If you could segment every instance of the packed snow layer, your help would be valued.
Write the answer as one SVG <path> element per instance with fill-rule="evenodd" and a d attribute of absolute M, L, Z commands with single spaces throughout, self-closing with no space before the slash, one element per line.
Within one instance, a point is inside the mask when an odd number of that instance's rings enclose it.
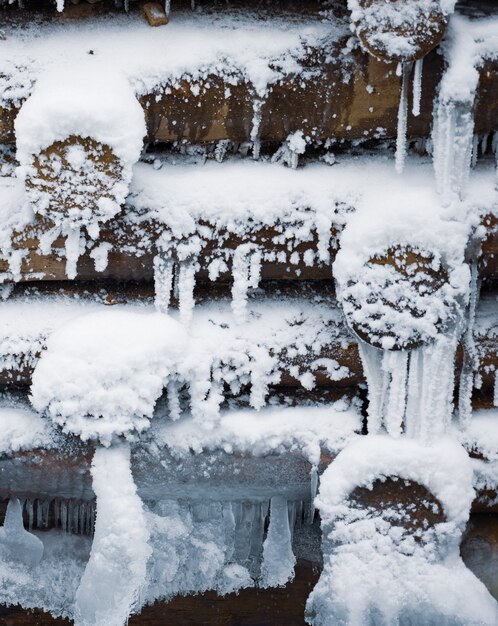
<path fill-rule="evenodd" d="M 396 440 L 385 436 L 362 437 L 344 449 L 322 476 L 319 495 L 316 500 L 321 514 L 323 530 L 324 568 L 317 585 L 308 599 L 307 616 L 309 623 L 318 626 L 334 623 L 348 625 L 407 623 L 425 625 L 494 625 L 498 619 L 498 605 L 480 581 L 464 565 L 459 554 L 459 541 L 468 517 L 474 495 L 472 466 L 464 449 L 452 439 L 444 438 L 429 447 L 409 439 Z M 400 511 L 361 507 L 348 499 L 357 486 L 372 488 L 374 481 L 392 476 L 418 483 L 426 487 L 441 504 L 445 515 L 445 519 L 414 531 L 398 520 Z"/>
<path fill-rule="evenodd" d="M 241 80 L 250 81 L 259 95 L 263 95 L 268 85 L 276 81 L 284 74 L 301 71 L 300 60 L 307 56 L 310 47 L 328 47 L 347 31 L 344 27 L 334 27 L 327 19 L 298 15 L 268 19 L 264 11 L 239 11 L 227 8 L 212 14 L 205 12 L 175 12 L 166 28 L 151 29 L 141 16 L 114 15 L 112 19 L 91 19 L 80 22 L 56 21 L 40 26 L 33 23 L 24 26 L 8 25 L 4 28 L 5 40 L 0 41 L 0 75 L 6 84 L 3 92 L 6 103 L 25 99 L 30 93 L 31 85 L 45 71 L 69 70 L 78 75 L 79 67 L 94 63 L 97 72 L 112 72 L 127 78 L 137 94 L 151 92 L 168 82 L 178 82 L 183 78 L 199 80 L 211 73 L 222 76 L 234 85 Z"/>
<path fill-rule="evenodd" d="M 222 411 L 215 429 L 206 432 L 200 429 L 194 420 L 186 416 L 178 422 L 165 424 L 158 420 L 152 433 L 153 440 L 159 447 L 164 446 L 176 456 L 185 456 L 192 452 L 197 454 L 222 450 L 231 454 L 249 451 L 254 455 L 260 456 L 291 451 L 304 455 L 313 465 L 318 466 L 323 449 L 332 454 L 343 448 L 355 433 L 361 430 L 362 418 L 358 407 L 349 404 L 343 400 L 322 406 L 298 407 L 267 407 L 258 412 L 247 410 L 232 410 Z"/>
<path fill-rule="evenodd" d="M 47 449 L 55 445 L 53 428 L 51 426 L 50 422 L 44 419 L 34 411 L 11 404 L 13 406 L 0 406 L 0 454 L 8 454 L 17 452 L 23 450 L 30 450 L 37 447 Z"/>
<path fill-rule="evenodd" d="M 94 437 L 109 444 L 114 435 L 124 435 L 147 428 L 156 402 L 170 376 L 177 368 L 177 364 L 185 349 L 187 337 L 183 327 L 170 317 L 153 312 L 106 309 L 93 314 L 81 316 L 63 326 L 49 337 L 46 348 L 35 368 L 31 390 L 31 399 L 34 407 L 40 411 L 47 410 L 54 422 L 62 426 L 66 432 L 77 434 L 84 440 Z"/>

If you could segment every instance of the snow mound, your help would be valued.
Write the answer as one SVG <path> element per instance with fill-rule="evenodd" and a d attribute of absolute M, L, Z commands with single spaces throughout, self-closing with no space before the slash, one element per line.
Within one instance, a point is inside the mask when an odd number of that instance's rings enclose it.
<path fill-rule="evenodd" d="M 61 141 L 72 135 L 91 137 L 102 143 L 110 146 L 117 157 L 125 164 L 130 166 L 138 160 L 142 147 L 142 141 L 146 131 L 143 111 L 127 79 L 121 73 L 106 71 L 89 61 L 79 64 L 77 72 L 65 65 L 43 73 L 38 80 L 32 94 L 23 104 L 15 122 L 15 128 L 17 144 L 17 157 L 22 166 L 32 164 L 33 156 L 56 141 Z"/>
<path fill-rule="evenodd" d="M 96 438 L 109 445 L 114 435 L 127 435 L 147 429 L 156 402 L 185 347 L 186 335 L 183 326 L 164 314 L 135 311 L 104 311 L 81 316 L 63 326 L 48 338 L 47 347 L 34 371 L 31 391 L 33 406 L 40 411 L 46 410 L 53 420 L 67 431 L 78 435 L 84 440 Z"/>

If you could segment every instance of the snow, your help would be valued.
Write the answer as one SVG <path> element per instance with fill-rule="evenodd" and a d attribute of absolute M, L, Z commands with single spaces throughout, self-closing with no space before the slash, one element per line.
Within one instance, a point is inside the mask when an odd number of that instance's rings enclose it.
<path fill-rule="evenodd" d="M 111 72 L 126 78 L 137 94 L 151 93 L 168 82 L 176 85 L 184 78 L 201 82 L 211 73 L 225 78 L 230 85 L 244 80 L 252 84 L 256 95 L 263 97 L 268 85 L 278 80 L 283 74 L 301 70 L 300 61 L 305 57 L 310 46 L 329 46 L 345 32 L 342 26 L 334 26 L 327 20 L 299 15 L 268 19 L 265 11 L 231 10 L 196 13 L 174 11 L 166 32 L 161 29 L 151 29 L 142 19 L 132 19 L 124 15 L 113 15 L 113 20 L 94 18 L 80 22 L 56 21 L 44 24 L 42 29 L 36 24 L 23 26 L 9 25 L 5 27 L 5 41 L 0 41 L 0 75 L 15 76 L 14 85 L 4 94 L 6 98 L 24 99 L 29 95 L 30 81 L 35 82 L 42 72 L 72 70 L 77 77 L 80 66 L 93 65 L 105 75 Z"/>
<path fill-rule="evenodd" d="M 415 27 L 419 24 L 434 26 L 431 23 L 434 15 L 444 20 L 454 9 L 457 0 L 392 0 L 388 2 L 377 1 L 367 2 L 360 0 L 348 0 L 348 7 L 351 12 L 352 30 L 364 36 L 369 45 L 369 49 L 380 50 L 390 56 L 405 60 L 409 60 L 419 53 L 419 42 L 420 36 L 419 29 Z M 429 37 L 432 32 L 429 28 Z"/>
<path fill-rule="evenodd" d="M 357 625 L 373 622 L 384 624 L 394 623 L 475 625 L 496 624 L 498 617 L 498 605 L 480 581 L 464 566 L 459 554 L 459 541 L 466 522 L 474 495 L 472 483 L 472 466 L 465 451 L 454 440 L 442 438 L 433 446 L 424 446 L 410 439 L 394 439 L 388 436 L 369 436 L 360 438 L 342 451 L 322 476 L 319 494 L 316 500 L 321 514 L 323 530 L 322 543 L 325 559 L 323 572 L 307 603 L 307 618 L 310 624 L 318 626 L 334 623 Z M 417 532 L 396 524 L 400 512 L 357 507 L 347 497 L 358 485 L 372 489 L 373 481 L 393 476 L 423 484 L 441 504 L 446 518 Z"/>
<path fill-rule="evenodd" d="M 53 430 L 49 422 L 33 411 L 23 407 L 16 406 L 13 402 L 11 406 L 0 406 L 0 454 L 8 454 L 17 452 L 23 450 L 31 450 L 35 448 L 40 448 L 49 449 L 55 445 L 55 440 Z"/>
<path fill-rule="evenodd" d="M 146 579 L 146 567 L 151 551 L 142 502 L 137 494 L 130 467 L 130 448 L 124 444 L 107 449 L 101 448 L 96 450 L 92 464 L 93 489 L 97 497 L 97 514 L 93 541 L 90 556 L 77 591 L 75 601 L 75 626 L 124 626 L 133 608 L 140 604 L 140 593 Z"/>
<path fill-rule="evenodd" d="M 223 384 L 228 385 L 232 393 L 239 393 L 242 386 L 251 384 L 250 404 L 258 409 L 264 404 L 268 385 L 279 381 L 282 369 L 286 369 L 309 388 L 313 386 L 315 371 L 325 371 L 330 378 L 338 381 L 350 376 L 349 370 L 334 359 L 334 349 L 326 359 L 321 350 L 334 345 L 346 348 L 351 341 L 341 323 L 341 315 L 329 296 L 319 296 L 311 290 L 298 296 L 268 297 L 263 291 L 251 294 L 246 322 L 237 322 L 228 300 L 205 302 L 196 308 L 188 331 L 179 325 L 175 311 L 169 316 L 154 313 L 153 302 L 106 306 L 104 295 L 101 303 L 69 297 L 13 297 L 0 306 L 0 344 L 3 348 L 3 361 L 15 370 L 23 357 L 36 370 L 33 377 L 33 400 L 38 410 L 47 409 L 49 415 L 68 432 L 77 433 L 84 438 L 97 437 L 108 442 L 114 433 L 130 434 L 149 427 L 149 415 L 162 388 L 172 381 L 189 389 L 191 409 L 195 419 L 209 427 L 218 420 Z M 186 333 L 188 338 L 166 374 L 165 366 L 173 356 L 171 350 L 181 342 Z M 174 332 L 173 344 L 167 344 L 167 328 Z M 71 382 L 78 374 L 81 382 L 79 389 Z M 121 385 L 126 385 L 126 393 L 120 393 Z"/>
<path fill-rule="evenodd" d="M 88 61 L 79 63 L 77 73 L 73 67 L 62 66 L 43 73 L 37 81 L 33 92 L 20 109 L 15 121 L 17 157 L 22 166 L 29 166 L 34 156 L 56 141 L 61 141 L 71 136 L 91 137 L 104 144 L 109 145 L 122 163 L 130 168 L 139 158 L 142 148 L 142 142 L 146 131 L 143 111 L 127 80 L 121 74 L 99 69 L 98 60 L 91 57 Z M 71 147 L 68 156 L 68 161 L 76 169 L 80 169 L 86 160 L 77 147 Z"/>
<path fill-rule="evenodd" d="M 84 440 L 96 438 L 109 445 L 115 435 L 126 435 L 147 428 L 156 402 L 185 347 L 186 337 L 182 327 L 174 320 L 163 314 L 143 311 L 105 310 L 79 317 L 63 326 L 49 337 L 46 349 L 36 366 L 32 381 L 31 396 L 33 406 L 40 411 L 46 410 L 52 419 L 67 432 L 77 434 Z"/>
<path fill-rule="evenodd" d="M 482 454 L 488 460 L 492 462 L 498 461 L 498 409 L 487 409 L 474 411 L 471 418 L 466 426 L 465 430 L 460 430 L 455 433 L 467 450 Z"/>
<path fill-rule="evenodd" d="M 222 411 L 215 429 L 208 431 L 200 429 L 192 418 L 185 416 L 178 422 L 165 424 L 157 421 L 151 434 L 156 445 L 167 448 L 178 458 L 187 456 L 193 452 L 199 454 L 222 450 L 234 454 L 249 451 L 256 456 L 262 456 L 290 451 L 304 455 L 315 467 L 319 464 L 321 452 L 334 453 L 343 448 L 354 434 L 361 430 L 361 415 L 357 407 L 349 404 L 344 400 L 322 406 L 298 407 L 267 407 L 258 412 L 247 409 L 233 409 Z"/>

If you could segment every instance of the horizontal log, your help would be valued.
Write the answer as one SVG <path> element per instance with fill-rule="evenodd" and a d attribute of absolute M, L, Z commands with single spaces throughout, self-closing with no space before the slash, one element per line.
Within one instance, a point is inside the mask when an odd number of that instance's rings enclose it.
<path fill-rule="evenodd" d="M 348 51 L 347 44 L 350 34 L 332 44 L 332 49 L 319 48 L 311 50 L 302 64 L 307 70 L 304 74 L 287 73 L 277 82 L 270 85 L 261 103 L 261 121 L 258 135 L 262 142 L 283 142 L 290 133 L 300 130 L 314 141 L 367 139 L 396 137 L 401 78 L 396 74 L 396 62 L 387 63 L 376 59 L 358 48 Z M 165 78 L 154 92 L 140 97 L 146 118 L 148 144 L 188 140 L 196 144 L 227 140 L 237 143 L 251 141 L 256 93 L 254 85 L 243 81 L 234 85 L 213 73 L 193 83 L 186 78 L 179 82 Z M 421 114 L 417 117 L 409 116 L 408 137 L 430 137 L 433 100 L 442 74 L 443 62 L 441 55 L 434 51 L 425 56 Z M 498 68 L 496 62 L 488 61 L 480 71 L 481 78 L 475 114 L 476 132 L 483 135 L 497 130 L 496 115 L 498 84 Z M 0 142 L 10 144 L 15 142 L 13 123 L 21 104 L 13 104 L 0 109 Z"/>
<path fill-rule="evenodd" d="M 356 387 L 365 381 L 356 339 L 346 327 L 337 305 L 331 283 L 327 281 L 322 283 L 264 283 L 262 292 L 253 294 L 249 301 L 249 308 L 257 311 L 258 317 L 252 321 L 253 325 L 261 324 L 260 344 L 278 357 L 278 367 L 281 374 L 280 385 L 301 389 L 300 376 L 312 372 L 318 386 L 342 389 Z M 51 332 L 66 319 L 68 308 L 76 314 L 85 312 L 84 301 L 80 304 L 71 296 L 79 293 L 78 284 L 71 283 L 63 299 L 60 284 L 45 285 L 44 296 L 20 286 L 0 310 L 0 323 L 4 330 L 0 334 L 0 346 L 3 342 L 0 365 L 0 385 L 23 388 L 30 385 L 33 370 Z M 476 407 L 491 402 L 494 382 L 494 368 L 498 368 L 498 319 L 495 308 L 495 291 L 483 294 L 478 310 L 474 335 L 479 365 L 477 373 L 480 379 L 480 389 L 476 391 Z M 128 288 L 108 285 L 85 285 L 86 298 L 90 297 L 101 306 L 121 303 L 148 302 L 152 306 L 152 289 L 139 286 Z M 198 293 L 198 304 L 194 310 L 191 331 L 193 336 L 203 333 L 203 305 L 216 300 L 219 304 L 219 314 L 230 313 L 230 301 L 222 289 L 201 289 Z M 275 307 L 282 311 L 282 301 L 288 301 L 288 316 L 280 321 L 279 331 L 288 325 L 288 344 L 274 349 L 265 324 L 266 316 Z M 307 344 L 305 352 L 294 349 L 300 340 L 299 325 L 295 326 L 293 320 L 299 319 L 313 324 L 314 341 Z M 23 318 L 22 309 L 28 310 L 36 302 L 40 312 L 39 318 L 29 327 L 16 325 L 16 317 Z M 328 374 L 324 365 L 327 361 L 336 363 L 344 373 L 339 376 Z M 59 297 L 59 307 L 47 309 L 48 313 L 42 313 L 44 300 L 50 307 L 54 295 Z M 457 381 L 463 358 L 463 346 L 457 351 L 456 376 Z M 239 332 L 234 325 L 234 337 Z"/>

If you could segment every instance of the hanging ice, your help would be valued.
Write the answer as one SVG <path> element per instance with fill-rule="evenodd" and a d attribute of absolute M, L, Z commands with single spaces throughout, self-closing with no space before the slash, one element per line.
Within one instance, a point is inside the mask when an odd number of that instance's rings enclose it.
<path fill-rule="evenodd" d="M 248 243 L 238 246 L 233 255 L 232 270 L 233 279 L 232 294 L 232 310 L 237 321 L 241 322 L 245 320 L 247 311 L 247 297 L 249 288 L 257 288 L 259 284 L 261 269 L 261 251 L 253 244 Z"/>
<path fill-rule="evenodd" d="M 423 63 L 423 59 L 420 59 L 415 62 L 414 66 L 413 87 L 413 97 L 412 114 L 416 117 L 420 115 L 420 109 L 422 93 L 422 83 Z"/>
<path fill-rule="evenodd" d="M 151 551 L 148 542 L 149 538 L 142 503 L 137 493 L 131 472 L 129 446 L 123 445 L 107 449 L 100 448 L 96 450 L 92 464 L 93 489 L 97 497 L 97 516 L 91 554 L 76 595 L 75 608 L 75 626 L 124 626 L 133 609 L 140 609 L 140 592 L 146 581 L 146 567 Z"/>
<path fill-rule="evenodd" d="M 43 544 L 37 537 L 24 529 L 21 503 L 17 498 L 11 498 L 8 504 L 4 524 L 0 531 L 0 559 L 9 561 L 18 562 L 23 564 L 30 568 L 35 567 L 41 561 L 44 549 Z"/>
<path fill-rule="evenodd" d="M 260 96 L 255 96 L 253 103 L 253 111 L 252 126 L 250 136 L 251 141 L 253 145 L 253 158 L 258 161 L 260 154 L 260 127 L 262 119 L 262 110 L 263 100 Z"/>
<path fill-rule="evenodd" d="M 160 312 L 165 313 L 169 309 L 171 298 L 173 285 L 174 271 L 174 265 L 172 260 L 158 253 L 154 258 L 154 277 L 155 303 L 156 309 Z"/>
<path fill-rule="evenodd" d="M 431 344 L 409 351 L 384 351 L 360 341 L 359 347 L 368 387 L 369 402 L 368 415 L 368 428 L 370 434 L 379 433 L 383 427 L 390 435 L 399 436 L 404 431 L 408 436 L 430 441 L 445 432 L 451 419 L 454 384 L 454 366 L 457 343 L 456 333 L 447 336 L 441 335 Z"/>
<path fill-rule="evenodd" d="M 289 520 L 287 502 L 285 498 L 281 496 L 276 496 L 271 499 L 270 512 L 270 522 L 267 537 L 264 543 L 263 550 L 263 561 L 261 571 L 261 586 L 266 587 L 272 587 L 284 585 L 294 577 L 294 568 L 296 560 L 292 550 L 291 531 L 289 524 Z"/>
<path fill-rule="evenodd" d="M 402 173 L 404 168 L 406 153 L 407 125 L 408 109 L 408 79 L 411 67 L 411 63 L 401 63 L 401 70 L 402 80 L 398 113 L 397 134 L 396 144 L 395 167 L 397 173 Z"/>

